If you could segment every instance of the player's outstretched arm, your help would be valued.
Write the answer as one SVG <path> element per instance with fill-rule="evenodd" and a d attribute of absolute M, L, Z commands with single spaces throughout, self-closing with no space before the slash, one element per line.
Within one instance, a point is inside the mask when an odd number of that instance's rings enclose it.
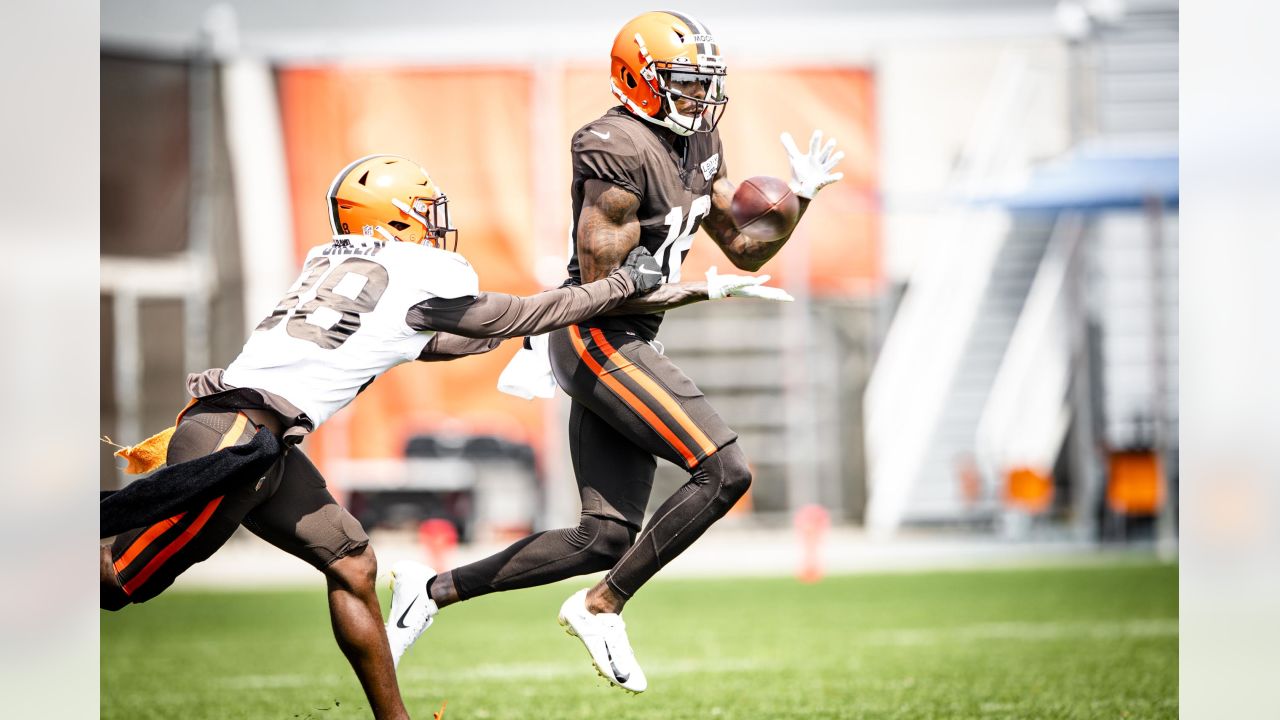
<path fill-rule="evenodd" d="M 470 338 L 446 332 L 436 332 L 424 347 L 417 360 L 427 362 L 447 361 L 463 357 L 482 354 L 497 348 L 507 338 Z"/>
<path fill-rule="evenodd" d="M 541 334 L 577 323 L 616 307 L 630 296 L 653 291 L 661 280 L 658 265 L 646 249 L 639 248 L 627 253 L 623 262 L 599 280 L 578 286 L 568 286 L 526 297 L 488 292 L 457 298 L 432 298 L 410 308 L 404 321 L 415 330 L 444 332 L 468 338 L 505 338 Z"/>

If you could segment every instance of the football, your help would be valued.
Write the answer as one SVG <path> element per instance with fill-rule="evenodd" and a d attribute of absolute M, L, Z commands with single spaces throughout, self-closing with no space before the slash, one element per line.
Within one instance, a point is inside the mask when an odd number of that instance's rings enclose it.
<path fill-rule="evenodd" d="M 799 210 L 799 200 L 783 180 L 768 176 L 755 176 L 743 181 L 737 188 L 732 199 L 730 212 L 735 223 L 740 231 L 754 239 L 769 241 L 781 239 L 790 233 L 798 220 Z"/>

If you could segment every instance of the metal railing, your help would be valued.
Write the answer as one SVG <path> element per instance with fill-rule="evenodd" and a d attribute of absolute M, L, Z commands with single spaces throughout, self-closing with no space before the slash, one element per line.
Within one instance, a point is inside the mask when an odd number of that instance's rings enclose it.
<path fill-rule="evenodd" d="M 1079 212 L 1067 212 L 1059 216 L 1000 365 L 977 427 L 976 460 L 987 482 L 997 482 L 1015 467 L 1028 467 L 1050 476 L 1071 421 L 1070 389 L 1075 355 L 1081 342 L 1084 324 L 1078 294 L 1086 223 Z"/>
<path fill-rule="evenodd" d="M 869 499 L 865 523 L 874 538 L 891 535 L 900 524 L 957 371 L 995 263 L 1010 228 L 1008 215 L 1003 210 L 963 206 L 958 203 L 941 211 L 931 249 L 912 272 L 908 287 L 888 331 L 867 388 L 864 404 Z M 955 200 L 975 197 L 1021 179 L 1029 166 L 1025 112 L 1036 90 L 1027 58 L 1010 51 L 1001 58 L 949 186 Z"/>

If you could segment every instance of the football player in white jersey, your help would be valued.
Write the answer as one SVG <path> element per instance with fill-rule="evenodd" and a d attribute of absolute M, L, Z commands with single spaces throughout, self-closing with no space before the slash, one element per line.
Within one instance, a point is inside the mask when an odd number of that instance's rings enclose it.
<path fill-rule="evenodd" d="M 449 222 L 447 199 L 421 167 L 400 156 L 378 155 L 358 159 L 340 172 L 327 192 L 333 240 L 309 251 L 300 276 L 274 310 L 254 329 L 239 356 L 225 370 L 214 369 L 188 376 L 191 402 L 179 417 L 164 455 L 169 471 L 180 473 L 222 449 L 251 443 L 261 430 L 283 441 L 283 453 L 259 479 L 234 485 L 222 495 L 183 506 L 184 512 L 122 533 L 101 549 L 101 606 L 112 611 L 156 597 L 190 566 L 211 556 L 241 524 L 267 541 L 315 566 L 326 578 L 334 636 L 360 680 L 376 718 L 406 718 L 374 586 L 377 564 L 364 529 L 327 491 L 323 478 L 295 443 L 349 403 L 378 376 L 394 366 L 414 360 L 445 360 L 490 351 L 506 338 L 543 333 L 587 319 L 657 287 L 661 275 L 648 251 L 634 253 L 622 267 L 599 281 L 523 297 L 480 291 L 475 270 L 456 250 L 457 232 Z"/>

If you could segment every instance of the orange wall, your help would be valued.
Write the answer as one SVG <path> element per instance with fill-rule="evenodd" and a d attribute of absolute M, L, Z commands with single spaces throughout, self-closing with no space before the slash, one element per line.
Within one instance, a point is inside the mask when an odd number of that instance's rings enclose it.
<path fill-rule="evenodd" d="M 309 247 L 329 241 L 325 193 L 335 173 L 357 156 L 379 152 L 404 155 L 424 165 L 449 198 L 452 220 L 459 230 L 459 250 L 475 265 L 483 288 L 527 295 L 541 289 L 528 270 L 532 261 L 530 136 L 526 120 L 531 89 L 528 73 L 508 70 L 343 68 L 287 69 L 278 75 L 299 262 Z M 327 451 L 343 444 L 352 458 L 401 456 L 407 436 L 416 429 L 454 420 L 524 440 L 540 437 L 541 409 L 537 404 L 496 392 L 496 378 L 519 344 L 510 341 L 487 355 L 447 363 L 411 364 L 394 369 L 369 387 L 330 427 L 324 427 L 307 447 L 322 463 Z M 343 438 L 328 437 L 343 430 Z"/>
<path fill-rule="evenodd" d="M 461 229 L 459 249 L 478 270 L 482 289 L 528 294 L 542 289 L 531 272 L 539 249 L 564 248 L 568 222 L 569 140 L 572 132 L 613 105 L 607 84 L 607 65 L 574 67 L 562 73 L 559 94 L 535 86 L 533 72 L 518 68 L 290 68 L 279 72 L 279 90 L 291 187 L 297 258 L 329 237 L 324 194 L 334 174 L 353 158 L 372 153 L 399 153 L 424 165 L 448 196 L 455 225 Z M 872 75 L 864 70 L 842 69 L 747 70 L 731 73 L 728 86 L 731 101 L 721 126 L 729 175 L 735 182 L 760 173 L 789 178 L 787 161 L 777 136 L 788 129 L 803 147 L 815 126 L 836 137 L 846 153 L 843 181 L 821 192 L 790 243 L 806 243 L 811 252 L 810 279 L 815 294 L 866 294 L 880 287 L 878 216 L 873 207 L 877 183 Z M 307 445 L 322 465 L 327 454 L 373 457 L 399 457 L 409 434 L 450 422 L 537 443 L 542 436 L 543 406 L 496 392 L 496 378 L 518 346 L 512 341 L 488 355 L 447 363 L 408 365 L 387 373 Z M 686 263 L 685 277 L 698 278 L 711 263 L 727 272 L 729 264 L 706 236 L 700 234 Z M 535 197 L 555 197 L 552 208 L 537 208 L 559 219 L 557 238 L 536 238 Z M 534 147 L 535 112 L 551 112 L 559 119 L 557 137 L 541 139 L 547 147 Z M 788 284 L 782 254 L 762 270 L 774 275 L 776 284 Z M 535 182 L 556 175 L 565 185 L 537 196 Z M 535 158 L 558 158 L 554 174 L 534 166 Z"/>

